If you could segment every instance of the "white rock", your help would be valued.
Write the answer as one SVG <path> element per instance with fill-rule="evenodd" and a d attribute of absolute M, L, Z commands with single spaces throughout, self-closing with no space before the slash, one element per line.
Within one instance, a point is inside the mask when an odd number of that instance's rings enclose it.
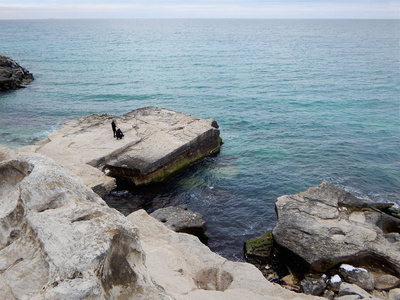
<path fill-rule="evenodd" d="M 169 229 L 159 221 L 150 216 L 145 211 L 141 210 L 131 214 L 126 218 L 139 228 L 139 234 L 143 249 L 146 253 L 146 263 L 150 274 L 157 284 L 162 285 L 176 300 L 214 300 L 224 299 L 235 300 L 252 299 L 256 300 L 265 299 L 277 300 L 282 299 L 288 300 L 293 299 L 318 299 L 318 297 L 291 292 L 267 281 L 258 269 L 251 264 L 229 261 L 214 253 L 194 236 L 182 233 L 177 233 Z"/>
<path fill-rule="evenodd" d="M 37 156 L 20 156 L 15 159 L 0 163 L 0 223 L 0 285 L 3 299 L 105 299 L 135 295 L 136 299 L 172 299 L 161 288 L 154 284 L 145 267 L 145 255 L 142 250 L 136 228 L 120 213 L 108 207 L 103 200 L 83 184 L 79 178 L 47 158 Z"/>

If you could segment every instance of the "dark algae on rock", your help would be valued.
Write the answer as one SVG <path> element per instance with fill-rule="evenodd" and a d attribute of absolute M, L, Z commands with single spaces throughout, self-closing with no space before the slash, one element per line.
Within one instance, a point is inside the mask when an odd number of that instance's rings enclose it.
<path fill-rule="evenodd" d="M 4 91 L 11 90 L 19 88 L 23 88 L 26 84 L 30 83 L 34 79 L 32 74 L 27 70 L 10 58 L 0 55 L 0 91 Z"/>

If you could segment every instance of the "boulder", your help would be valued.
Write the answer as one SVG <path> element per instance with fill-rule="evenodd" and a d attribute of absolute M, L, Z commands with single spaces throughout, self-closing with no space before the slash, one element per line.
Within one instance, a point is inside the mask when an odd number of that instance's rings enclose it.
<path fill-rule="evenodd" d="M 348 295 L 356 295 L 363 299 L 377 299 L 374 297 L 366 291 L 361 288 L 358 286 L 357 285 L 344 282 L 342 282 L 338 293 L 338 297 L 340 297 Z"/>
<path fill-rule="evenodd" d="M 309 275 L 304 278 L 300 283 L 301 290 L 303 293 L 318 296 L 322 294 L 327 286 L 324 279 L 322 277 L 316 276 L 311 276 Z"/>
<path fill-rule="evenodd" d="M 327 283 L 330 288 L 334 291 L 339 291 L 342 280 L 340 276 L 336 274 L 330 278 Z"/>
<path fill-rule="evenodd" d="M 155 282 L 162 287 L 177 300 L 198 300 L 202 299 L 213 300 L 241 300 L 245 299 L 252 300 L 283 300 L 321 299 L 310 295 L 300 294 L 287 290 L 266 280 L 258 269 L 250 264 L 230 261 L 214 253 L 197 238 L 192 235 L 174 232 L 161 222 L 150 216 L 143 209 L 129 215 L 127 219 L 138 227 L 142 247 L 146 254 L 146 264 L 151 276 Z"/>
<path fill-rule="evenodd" d="M 396 288 L 400 286 L 400 279 L 397 277 L 392 275 L 386 274 L 385 275 L 379 276 L 376 280 L 375 285 L 375 289 L 380 290 L 390 290 Z"/>
<path fill-rule="evenodd" d="M 400 300 L 400 289 L 394 289 L 390 291 L 388 297 L 389 300 Z"/>
<path fill-rule="evenodd" d="M 120 213 L 108 207 L 103 200 L 90 189 L 86 187 L 80 179 L 50 159 L 38 155 L 22 156 L 0 163 L 0 287 L 2 299 L 114 299 L 118 298 L 145 299 L 173 299 L 163 288 L 154 283 L 145 265 L 145 254 L 141 246 L 137 228 Z"/>
<path fill-rule="evenodd" d="M 333 291 L 329 290 L 325 290 L 323 294 L 323 297 L 330 300 L 333 300 L 335 295 Z"/>
<path fill-rule="evenodd" d="M 246 260 L 254 264 L 264 264 L 269 263 L 271 259 L 271 255 L 273 248 L 273 243 L 272 230 L 265 233 L 258 237 L 253 238 L 246 241 L 244 245 L 244 253 Z"/>
<path fill-rule="evenodd" d="M 375 277 L 365 269 L 363 268 L 356 268 L 350 265 L 346 264 L 342 264 L 339 269 L 339 273 L 344 280 L 349 283 L 352 283 L 357 285 L 363 289 L 368 291 L 372 291 L 374 289 L 375 285 Z"/>
<path fill-rule="evenodd" d="M 164 181 L 179 171 L 205 157 L 217 153 L 221 143 L 217 126 L 215 121 L 211 119 L 201 119 L 185 114 L 166 109 L 154 107 L 148 107 L 135 110 L 131 112 L 117 117 L 106 114 L 96 114 L 84 117 L 67 122 L 56 132 L 50 134 L 45 140 L 39 141 L 36 145 L 19 148 L 19 154 L 36 153 L 46 155 L 76 174 L 91 188 L 101 196 L 108 194 L 115 186 L 115 178 L 121 178 L 128 180 L 136 185 L 142 185 Z M 114 139 L 111 124 L 114 119 L 125 135 L 122 139 Z"/>
<path fill-rule="evenodd" d="M 191 234 L 197 236 L 203 243 L 207 243 L 207 237 L 206 232 L 207 228 L 206 223 L 203 219 L 202 215 L 187 209 L 187 205 L 183 204 L 184 205 L 174 206 L 158 209 L 152 213 L 150 215 L 163 223 L 169 228 L 175 232 L 179 232 Z"/>
<path fill-rule="evenodd" d="M 20 88 L 29 83 L 34 79 L 32 74 L 24 68 L 22 67 L 10 58 L 4 56 L 0 56 L 0 91 L 4 91 L 9 90 Z"/>
<path fill-rule="evenodd" d="M 323 183 L 317 187 L 311 188 L 304 192 L 294 195 L 287 195 L 278 198 L 275 205 L 278 218 L 277 223 L 273 231 L 274 240 L 280 246 L 292 252 L 306 262 L 312 271 L 323 272 L 340 263 L 351 263 L 355 265 L 365 265 L 384 266 L 381 268 L 387 269 L 398 275 L 400 271 L 400 242 L 392 238 L 391 233 L 400 233 L 400 220 L 373 208 L 370 208 L 368 203 L 355 197 L 349 193 L 328 183 Z"/>

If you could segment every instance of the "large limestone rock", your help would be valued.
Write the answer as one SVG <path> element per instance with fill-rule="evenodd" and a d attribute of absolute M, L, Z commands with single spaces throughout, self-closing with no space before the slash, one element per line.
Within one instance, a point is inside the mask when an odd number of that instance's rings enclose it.
<path fill-rule="evenodd" d="M 229 261 L 211 251 L 194 236 L 183 233 L 177 233 L 168 228 L 161 222 L 150 216 L 143 209 L 130 214 L 127 218 L 138 227 L 142 247 L 146 254 L 146 264 L 151 276 L 156 283 L 164 288 L 177 300 L 245 300 L 281 300 L 322 299 L 310 295 L 300 294 L 287 290 L 266 280 L 258 269 L 252 264 Z"/>
<path fill-rule="evenodd" d="M 76 176 L 51 160 L 39 155 L 27 155 L 0 162 L 0 299 L 69 299 L 130 299 L 141 300 L 154 299 L 201 300 L 205 299 L 216 300 L 262 300 L 311 300 L 316 298 L 291 292 L 267 281 L 253 265 L 229 261 L 214 253 L 192 235 L 174 232 L 142 210 L 131 214 L 128 218 L 111 208 Z"/>
<path fill-rule="evenodd" d="M 372 266 L 378 265 L 383 267 L 388 271 L 399 274 L 400 270 L 400 239 L 392 237 L 400 237 L 400 220 L 370 207 L 367 203 L 328 183 L 323 183 L 317 187 L 311 188 L 304 192 L 298 194 L 279 197 L 276 203 L 276 210 L 278 218 L 277 224 L 273 231 L 274 240 L 281 246 L 300 256 L 313 270 L 323 272 L 329 268 L 340 263 L 351 263 L 356 266 L 366 264 Z"/>
<path fill-rule="evenodd" d="M 24 87 L 24 85 L 30 82 L 34 79 L 32 74 L 24 68 L 19 65 L 13 60 L 9 58 L 4 56 L 0 56 L 0 91 L 4 91 L 19 88 Z"/>
<path fill-rule="evenodd" d="M 153 107 L 147 107 L 116 117 L 105 114 L 96 114 L 70 121 L 66 123 L 56 132 L 49 135 L 47 139 L 39 142 L 34 146 L 30 146 L 19 149 L 19 153 L 39 153 L 50 157 L 82 178 L 86 185 L 90 187 L 102 197 L 115 187 L 115 176 L 127 179 L 138 185 L 160 182 L 184 168 L 204 157 L 218 152 L 220 148 L 219 132 L 215 121 L 211 119 L 201 119 L 185 114 L 166 109 Z M 112 119 L 116 119 L 117 123 L 125 135 L 123 139 L 116 140 L 113 136 L 111 125 Z"/>
<path fill-rule="evenodd" d="M 86 187 L 79 178 L 47 158 L 37 156 L 22 156 L 0 163 L 0 291 L 1 299 L 118 299 L 172 299 L 163 289 L 154 283 L 146 268 L 145 255 L 140 244 L 137 228 L 126 220 L 124 216 L 115 210 L 108 207 L 103 200 L 90 189 Z"/>

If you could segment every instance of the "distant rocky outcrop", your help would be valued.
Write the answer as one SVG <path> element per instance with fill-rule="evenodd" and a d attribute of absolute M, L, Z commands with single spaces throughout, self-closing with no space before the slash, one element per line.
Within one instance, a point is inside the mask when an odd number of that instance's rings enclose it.
<path fill-rule="evenodd" d="M 107 114 L 95 114 L 70 121 L 66 123 L 56 132 L 50 134 L 47 139 L 40 141 L 35 145 L 19 148 L 19 154 L 39 153 L 50 157 L 82 178 L 86 184 L 102 197 L 115 188 L 115 178 L 127 180 L 136 185 L 143 185 L 164 181 L 178 172 L 205 157 L 219 152 L 221 144 L 218 127 L 214 119 L 201 119 L 185 114 L 162 108 L 152 107 L 145 107 L 120 116 L 111 116 Z M 118 126 L 126 136 L 118 140 L 113 137 L 111 122 L 114 118 Z"/>
<path fill-rule="evenodd" d="M 0 91 L 4 91 L 9 90 L 20 88 L 29 83 L 34 79 L 32 74 L 27 70 L 10 58 L 4 56 L 0 56 Z"/>
<path fill-rule="evenodd" d="M 141 210 L 126 217 L 107 206 L 105 202 L 72 173 L 50 159 L 40 155 L 23 155 L 0 163 L 0 291 L 2 299 L 130 299 L 195 300 L 199 299 L 222 300 L 262 299 L 287 300 L 311 300 L 315 297 L 290 292 L 265 280 L 261 273 L 253 266 L 247 263 L 231 262 L 212 252 L 194 236 L 170 230 L 162 223 Z"/>

